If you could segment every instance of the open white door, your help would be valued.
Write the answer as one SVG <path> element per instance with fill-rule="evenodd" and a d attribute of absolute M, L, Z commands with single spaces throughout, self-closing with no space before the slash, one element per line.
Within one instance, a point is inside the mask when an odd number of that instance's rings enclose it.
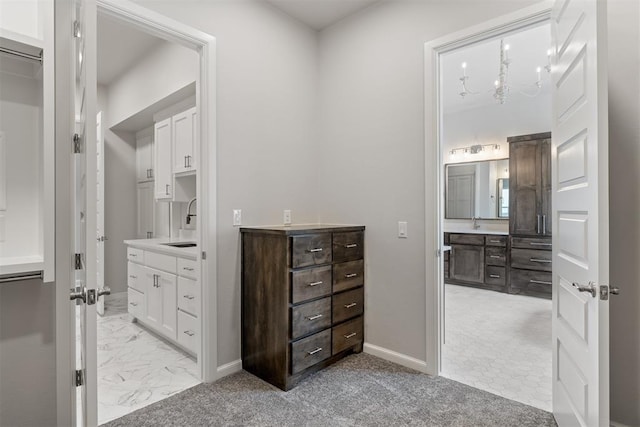
<path fill-rule="evenodd" d="M 105 203 L 105 198 L 104 141 L 104 130 L 102 122 L 103 112 L 99 111 L 96 117 L 96 215 L 96 285 L 98 289 L 105 287 L 105 241 L 106 239 L 104 229 L 105 219 L 104 215 Z M 97 313 L 102 316 L 105 310 L 104 308 L 105 298 L 98 298 L 96 305 Z"/>
<path fill-rule="evenodd" d="M 552 74 L 553 86 L 552 164 L 553 246 L 553 411 L 559 426 L 609 426 L 609 313 L 608 294 L 617 290 L 609 288 L 608 193 L 608 137 L 606 53 L 606 2 L 597 0 L 555 0 L 552 16 L 553 63 Z"/>

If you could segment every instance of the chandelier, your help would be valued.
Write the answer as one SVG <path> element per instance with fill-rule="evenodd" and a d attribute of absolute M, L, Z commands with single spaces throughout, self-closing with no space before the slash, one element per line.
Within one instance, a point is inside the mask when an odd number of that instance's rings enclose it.
<path fill-rule="evenodd" d="M 500 58 L 498 78 L 494 82 L 494 88 L 486 92 L 493 92 L 494 99 L 500 104 L 505 104 L 512 89 L 521 94 L 530 97 L 534 97 L 538 95 L 542 88 L 542 81 L 541 76 L 542 68 L 537 66 L 536 71 L 537 79 L 534 84 L 526 85 L 510 85 L 509 80 L 509 68 L 511 61 L 509 58 L 509 52 L 510 46 L 500 39 Z M 462 75 L 459 79 L 461 82 L 462 90 L 459 94 L 463 99 L 469 95 L 477 95 L 483 92 L 475 92 L 469 89 L 468 81 L 469 77 L 467 74 L 467 62 L 462 62 Z M 544 68 L 548 74 L 551 71 L 550 60 L 551 51 L 547 50 L 547 64 Z M 533 89 L 533 91 L 527 91 L 527 89 Z"/>

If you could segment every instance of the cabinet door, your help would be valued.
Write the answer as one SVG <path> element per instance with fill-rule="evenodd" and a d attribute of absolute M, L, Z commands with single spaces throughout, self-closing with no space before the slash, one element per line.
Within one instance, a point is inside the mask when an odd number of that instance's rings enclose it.
<path fill-rule="evenodd" d="M 152 134 L 147 136 L 141 137 L 136 140 L 136 155 L 137 177 L 138 182 L 144 182 L 153 179 L 153 138 Z"/>
<path fill-rule="evenodd" d="M 451 279 L 473 283 L 484 283 L 485 253 L 483 246 L 461 245 L 452 245 L 449 266 L 449 275 Z"/>
<path fill-rule="evenodd" d="M 540 145 L 541 149 L 541 174 L 540 178 L 541 194 L 541 202 L 540 213 L 542 216 L 542 234 L 550 236 L 552 232 L 551 192 L 551 139 L 546 139 L 541 141 Z"/>
<path fill-rule="evenodd" d="M 538 235 L 540 208 L 542 195 L 540 186 L 541 166 L 541 149 L 538 141 L 520 141 L 510 143 L 510 204 L 509 208 L 510 216 L 510 233 L 516 235 Z"/>
<path fill-rule="evenodd" d="M 172 146 L 171 142 L 172 134 L 172 120 L 169 118 L 155 124 L 155 132 L 154 145 L 155 159 L 154 163 L 155 167 L 155 196 L 156 200 L 171 200 L 173 193 L 172 155 Z"/>
<path fill-rule="evenodd" d="M 140 239 L 154 238 L 154 207 L 155 203 L 153 191 L 153 182 L 144 182 L 137 185 L 137 237 Z"/>
<path fill-rule="evenodd" d="M 178 173 L 195 170 L 195 161 L 194 157 L 195 149 L 196 123 L 196 110 L 195 107 L 176 115 L 172 118 L 173 134 L 173 172 Z"/>
<path fill-rule="evenodd" d="M 162 294 L 162 333 L 173 340 L 177 339 L 176 331 L 177 319 L 177 276 L 163 272 L 159 272 L 158 286 Z"/>
<path fill-rule="evenodd" d="M 163 307 L 163 297 L 162 288 L 158 287 L 159 279 L 161 272 L 156 270 L 145 267 L 142 269 L 145 273 L 146 289 L 145 288 L 146 312 L 145 319 L 148 324 L 157 330 L 161 330 L 162 325 Z"/>

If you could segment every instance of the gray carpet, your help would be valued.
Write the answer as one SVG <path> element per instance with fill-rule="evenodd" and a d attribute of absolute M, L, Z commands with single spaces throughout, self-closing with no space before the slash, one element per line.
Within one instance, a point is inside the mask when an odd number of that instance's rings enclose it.
<path fill-rule="evenodd" d="M 442 377 L 434 378 L 366 354 L 358 354 L 347 358 L 305 380 L 290 392 L 284 392 L 243 371 L 210 384 L 202 384 L 106 424 L 107 427 L 128 426 L 403 426 L 557 426 L 550 413 L 485 392 Z"/>

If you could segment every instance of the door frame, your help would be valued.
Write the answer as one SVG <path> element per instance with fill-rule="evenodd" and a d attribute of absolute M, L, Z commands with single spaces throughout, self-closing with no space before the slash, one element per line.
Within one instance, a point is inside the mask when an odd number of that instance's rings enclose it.
<path fill-rule="evenodd" d="M 202 382 L 212 382 L 219 378 L 217 350 L 217 191 L 216 84 L 216 38 L 208 34 L 127 0 L 92 0 L 96 2 L 97 12 L 130 24 L 150 34 L 196 51 L 199 56 L 199 68 L 196 80 L 196 106 L 198 113 L 197 176 L 196 180 L 198 204 L 196 210 L 197 217 L 207 219 L 199 222 L 198 243 L 200 247 L 198 258 L 200 265 L 200 281 L 203 285 L 199 320 L 201 337 L 198 365 Z M 72 382 L 75 369 L 75 355 L 70 352 L 75 340 L 73 306 L 69 300 L 69 290 L 72 274 L 72 243 L 70 238 L 73 225 L 71 213 L 71 159 L 70 150 L 73 116 L 71 95 L 72 89 L 68 79 L 72 65 L 70 48 L 72 35 L 71 2 L 55 1 L 55 16 L 63 25 L 55 27 L 56 69 L 56 87 L 60 89 L 56 94 L 56 278 L 58 284 L 56 292 L 57 425 L 75 425 L 75 386 Z"/>
<path fill-rule="evenodd" d="M 426 373 L 436 376 L 441 374 L 441 348 L 444 336 L 444 302 L 443 223 L 445 203 L 444 198 L 444 176 L 443 153 L 441 142 L 442 129 L 441 108 L 441 87 L 440 83 L 441 55 L 456 49 L 511 32 L 550 21 L 552 4 L 550 0 L 546 0 L 538 4 L 507 14 L 425 43 L 424 67 L 425 77 L 424 83 L 425 145 L 425 171 L 434 171 L 425 173 L 425 246 L 427 257 L 425 261 L 426 274 L 425 291 L 426 300 L 425 311 L 426 353 Z"/>

